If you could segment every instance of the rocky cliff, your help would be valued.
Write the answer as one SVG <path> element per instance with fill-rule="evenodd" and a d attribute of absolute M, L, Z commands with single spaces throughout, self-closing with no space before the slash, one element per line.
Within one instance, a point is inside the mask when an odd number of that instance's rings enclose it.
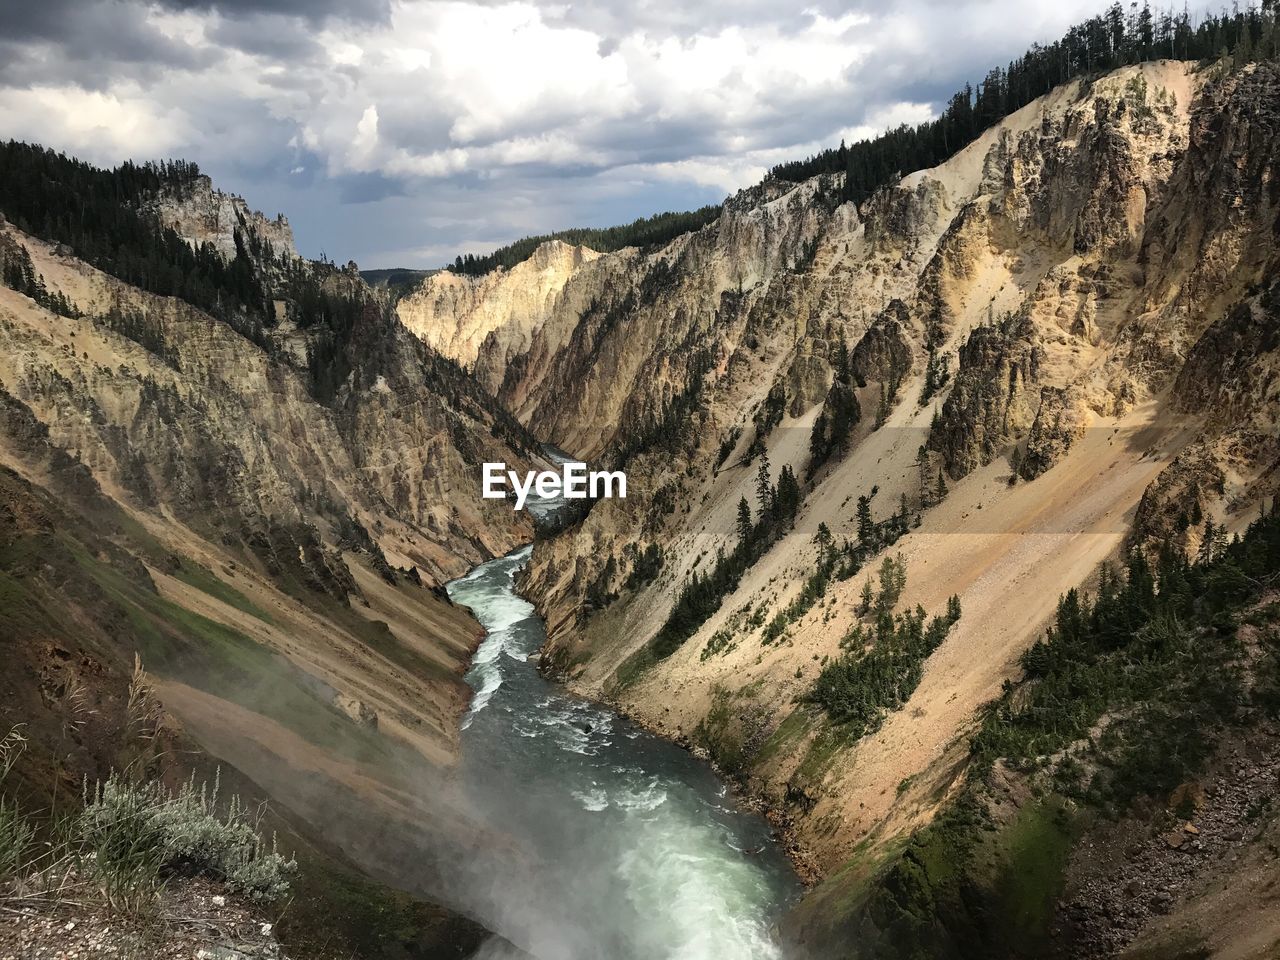
<path fill-rule="evenodd" d="M 164 225 L 172 228 L 196 247 L 207 242 L 224 258 L 233 259 L 237 251 L 235 235 L 238 230 L 247 237 L 252 236 L 269 245 L 274 253 L 290 259 L 298 258 L 291 227 L 282 212 L 272 219 L 251 208 L 244 198 L 218 190 L 207 175 L 200 175 L 155 197 L 149 205 Z"/>
<path fill-rule="evenodd" d="M 398 302 L 396 310 L 403 324 L 431 347 L 467 366 L 490 392 L 496 393 L 509 364 L 528 353 L 535 337 L 550 318 L 569 309 L 563 302 L 567 280 L 597 258 L 595 251 L 552 240 L 540 246 L 529 259 L 508 270 L 501 269 L 481 277 L 460 276 L 446 271 L 435 275 Z"/>
<path fill-rule="evenodd" d="M 841 892 L 942 807 L 964 778 L 967 738 L 980 708 L 1020 675 L 1019 657 L 1037 637 L 1061 594 L 1188 508 L 1236 532 L 1277 488 L 1269 280 L 1277 266 L 1280 75 L 1273 63 L 1229 69 L 1159 61 L 1068 84 L 1011 115 L 939 167 L 905 176 L 858 207 L 843 202 L 834 176 L 795 184 L 771 181 L 729 199 L 719 220 L 660 249 L 602 255 L 556 277 L 557 295 L 527 312 L 505 274 L 468 282 L 443 274 L 426 280 L 414 299 L 443 305 L 456 284 L 493 301 L 421 315 L 414 332 L 483 372 L 486 386 L 536 432 L 573 453 L 626 465 L 630 498 L 598 503 L 586 519 L 536 550 L 526 583 L 551 625 L 543 664 L 583 693 L 610 698 L 644 723 L 708 752 L 787 821 L 821 886 L 810 915 L 851 910 Z M 940 614 L 955 595 L 964 613 L 923 663 L 918 683 L 878 715 L 866 735 L 850 737 L 813 705 L 817 677 L 867 635 L 871 591 L 886 555 L 907 569 L 896 609 Z M 803 479 L 797 508 L 779 515 L 783 465 Z M 520 337 L 475 332 L 474 316 L 499 316 Z M 770 530 L 742 533 L 740 498 L 757 524 L 772 510 Z"/>

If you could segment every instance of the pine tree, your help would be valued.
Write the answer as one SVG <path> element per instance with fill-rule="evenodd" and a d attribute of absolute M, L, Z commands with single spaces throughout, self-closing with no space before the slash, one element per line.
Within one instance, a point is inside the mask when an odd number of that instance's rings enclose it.
<path fill-rule="evenodd" d="M 861 593 L 859 611 L 860 615 L 864 616 L 869 613 L 875 598 L 875 594 L 871 579 L 867 578 L 864 583 Z"/>
<path fill-rule="evenodd" d="M 790 465 L 784 465 L 780 472 L 775 495 L 775 512 L 779 520 L 788 523 L 794 522 L 800 503 L 800 494 L 798 482 Z"/>
<path fill-rule="evenodd" d="M 854 388 L 838 374 L 827 394 L 821 411 L 816 419 L 810 435 L 810 459 L 808 474 L 811 478 L 831 456 L 833 452 L 847 450 L 854 426 L 860 421 L 861 411 Z M 837 358 L 841 368 L 847 368 L 847 359 Z"/>
<path fill-rule="evenodd" d="M 747 544 L 751 538 L 753 527 L 750 507 L 744 495 L 740 500 L 738 505 L 737 522 L 739 544 Z"/>
<path fill-rule="evenodd" d="M 937 359 L 935 349 L 931 343 L 928 349 L 925 371 L 925 380 L 919 400 L 920 406 L 926 406 L 937 390 Z"/>
<path fill-rule="evenodd" d="M 918 471 L 918 483 L 920 504 L 923 509 L 931 504 L 931 496 L 929 470 L 929 457 L 926 447 L 922 443 L 918 450 L 916 463 Z"/>
<path fill-rule="evenodd" d="M 875 527 L 870 508 L 870 499 L 864 495 L 859 495 L 857 502 L 856 515 L 859 541 L 862 546 L 869 550 L 874 548 L 875 536 Z"/>
<path fill-rule="evenodd" d="M 849 350 L 842 336 L 837 345 L 834 361 L 835 380 L 847 384 L 851 383 L 851 372 Z"/>
<path fill-rule="evenodd" d="M 943 468 L 940 465 L 937 476 L 935 491 L 935 496 L 937 501 L 941 501 L 947 496 L 948 488 L 945 479 Z"/>
<path fill-rule="evenodd" d="M 1228 534 L 1225 523 L 1218 527 L 1215 537 L 1214 546 L 1214 557 L 1220 557 L 1226 552 L 1228 544 Z M 1238 540 L 1238 534 L 1235 539 Z"/>
<path fill-rule="evenodd" d="M 906 585 L 907 580 L 906 567 L 900 552 L 893 558 L 885 558 L 888 562 L 882 566 L 890 574 L 890 581 L 895 602 L 901 595 Z"/>
<path fill-rule="evenodd" d="M 770 389 L 765 399 L 757 410 L 753 418 L 756 428 L 756 437 L 761 440 L 767 437 L 782 419 L 785 411 L 786 395 L 784 384 L 776 383 Z"/>
<path fill-rule="evenodd" d="M 757 473 L 756 487 L 758 507 L 758 514 L 762 519 L 772 515 L 774 504 L 774 495 L 772 486 L 770 465 L 767 452 L 761 451 L 761 458 Z"/>
<path fill-rule="evenodd" d="M 881 589 L 876 601 L 877 616 L 884 617 L 891 613 L 899 600 L 906 583 L 906 570 L 900 554 L 897 558 L 885 556 L 881 563 L 879 574 Z"/>
<path fill-rule="evenodd" d="M 1217 527 L 1211 518 L 1206 518 L 1196 561 L 1203 565 L 1207 565 L 1215 558 L 1219 535 Z"/>
<path fill-rule="evenodd" d="M 850 384 L 838 380 L 828 395 L 828 401 L 831 411 L 831 424 L 829 448 L 839 449 L 842 453 L 847 447 L 854 426 L 860 421 L 861 413 L 856 394 Z"/>
<path fill-rule="evenodd" d="M 960 601 L 958 595 L 953 595 L 948 599 L 946 618 L 952 624 L 958 621 L 961 615 L 961 610 Z"/>
<path fill-rule="evenodd" d="M 1254 50 L 1251 30 L 1245 25 L 1242 32 L 1242 37 L 1236 48 L 1234 61 L 1236 70 L 1254 61 Z"/>
<path fill-rule="evenodd" d="M 824 407 L 815 419 L 811 432 L 809 446 L 810 459 L 809 476 L 812 477 L 825 460 L 828 448 L 827 427 L 827 415 Z"/>

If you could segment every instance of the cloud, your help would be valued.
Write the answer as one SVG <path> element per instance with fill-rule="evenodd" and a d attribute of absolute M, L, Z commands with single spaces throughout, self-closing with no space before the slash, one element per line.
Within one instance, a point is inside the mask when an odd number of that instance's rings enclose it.
<path fill-rule="evenodd" d="M 930 115 L 951 91 L 1105 5 L 1103 0 L 1030 0 L 1011 17 L 1005 0 L 905 0 L 888 4 L 859 0 L 816 0 L 800 11 L 760 0 L 554 2 L 541 0 L 48 0 L 0 6 L 0 135 L 34 139 L 103 162 L 181 153 L 256 205 L 289 213 L 302 249 L 371 265 L 433 263 L 524 235 L 572 225 L 601 225 L 675 207 L 697 207 L 756 180 L 774 163 Z"/>
<path fill-rule="evenodd" d="M 0 100 L 0 128 L 10 137 L 51 143 L 89 160 L 108 164 L 128 155 L 150 157 L 166 155 L 192 135 L 182 114 L 159 106 L 147 97 L 111 94 L 74 87 L 41 87 L 5 91 Z"/>
<path fill-rule="evenodd" d="M 189 11 L 214 12 L 230 17 L 256 17 L 263 14 L 293 17 L 311 22 L 333 19 L 380 22 L 386 20 L 391 10 L 391 0 L 161 0 L 162 4 L 170 9 Z"/>

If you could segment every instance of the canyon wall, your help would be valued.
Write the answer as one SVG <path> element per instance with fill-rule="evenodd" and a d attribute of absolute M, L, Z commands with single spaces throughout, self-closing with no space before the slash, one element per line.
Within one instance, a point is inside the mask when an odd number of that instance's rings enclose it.
<path fill-rule="evenodd" d="M 534 454 L 525 434 L 470 378 L 411 335 L 354 273 L 297 259 L 285 222 L 262 219 L 200 178 L 187 190 L 153 199 L 150 210 L 194 245 L 209 244 L 228 262 L 252 249 L 273 276 L 276 323 L 257 330 L 128 285 L 8 223 L 0 222 L 0 257 L 17 264 L 27 257 L 40 289 L 35 296 L 0 286 L 0 621 L 5 647 L 3 723 L 20 725 L 28 745 L 17 772 L 35 796 L 79 795 L 82 781 L 126 765 L 160 778 L 194 766 L 210 776 L 219 763 L 249 801 L 269 799 L 307 858 L 350 873 L 352 862 L 379 881 L 461 907 L 459 884 L 446 865 L 461 858 L 478 864 L 500 848 L 447 783 L 458 749 L 458 722 L 471 694 L 462 677 L 482 630 L 469 613 L 448 602 L 442 583 L 532 537 L 528 518 L 480 497 L 480 463 L 490 459 L 526 466 Z M 136 759 L 135 680 L 142 675 L 157 693 L 171 750 Z M 293 298 L 304 283 L 354 312 L 341 341 L 324 326 L 300 328 Z M 483 931 L 439 912 L 440 938 L 482 938 Z M 331 887 L 333 916 L 346 918 L 356 880 Z M 325 346 L 339 382 L 320 392 L 318 345 Z"/>
<path fill-rule="evenodd" d="M 729 199 L 719 220 L 660 249 L 600 255 L 579 266 L 561 258 L 554 297 L 526 311 L 517 269 L 475 280 L 430 277 L 402 308 L 415 332 L 483 373 L 484 383 L 534 431 L 573 453 L 628 469 L 629 499 L 597 503 L 585 520 L 537 547 L 525 585 L 549 620 L 543 666 L 585 694 L 607 698 L 649 726 L 710 754 L 787 823 L 818 886 L 805 916 L 835 930 L 851 899 L 841 893 L 943 807 L 962 781 L 976 712 L 1020 676 L 1019 657 L 1040 634 L 1063 592 L 1084 582 L 1131 543 L 1164 542 L 1175 527 L 1187 551 L 1199 545 L 1188 511 L 1239 532 L 1277 488 L 1274 309 L 1277 232 L 1280 78 L 1273 64 L 1205 67 L 1158 61 L 1066 85 L 1009 116 L 939 167 L 905 176 L 858 207 L 842 202 L 835 176 L 794 184 L 768 180 Z M 811 702 L 819 671 L 842 654 L 867 612 L 861 593 L 886 556 L 900 558 L 907 573 L 898 608 L 941 614 L 955 595 L 964 613 L 924 664 L 920 684 L 865 737 L 846 737 Z M 802 487 L 794 518 L 686 637 L 663 626 L 688 583 L 712 581 L 741 541 L 740 502 L 759 520 L 761 463 L 772 481 L 789 465 Z M 861 573 L 813 586 L 827 544 L 859 543 L 861 497 L 876 528 L 895 531 L 880 555 L 860 558 Z M 486 298 L 455 314 L 438 307 L 457 283 Z M 848 429 L 832 449 L 830 423 L 841 409 Z M 483 339 L 469 331 L 485 315 Z"/>

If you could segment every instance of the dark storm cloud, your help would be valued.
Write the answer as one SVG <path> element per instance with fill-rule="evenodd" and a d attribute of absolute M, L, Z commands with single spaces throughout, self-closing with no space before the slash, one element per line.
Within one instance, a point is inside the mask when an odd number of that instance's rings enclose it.
<path fill-rule="evenodd" d="M 147 21 L 147 10 L 215 12 L 221 15 L 211 27 L 209 39 L 218 45 L 274 56 L 286 61 L 302 60 L 315 48 L 309 27 L 327 20 L 373 23 L 385 22 L 390 12 L 390 0 L 161 0 L 154 4 L 125 0 L 5 0 L 0 3 L 0 34 L 6 55 L 0 74 L 13 74 L 15 65 L 38 69 L 37 81 L 48 73 L 46 60 L 29 55 L 41 46 L 54 49 L 58 55 L 53 62 L 70 79 L 89 86 L 125 71 L 122 67 L 153 69 L 202 67 L 217 59 L 217 50 L 198 51 L 189 45 L 166 36 Z"/>
<path fill-rule="evenodd" d="M 0 37 L 4 37 L 9 67 L 19 66 L 34 71 L 28 82 L 34 82 L 55 74 L 89 86 L 124 72 L 151 74 L 174 68 L 192 69 L 207 66 L 216 55 L 213 51 L 201 51 L 163 34 L 145 20 L 138 5 L 117 0 L 45 0 L 0 4 Z M 41 55 L 51 50 L 57 54 L 53 57 Z"/>
<path fill-rule="evenodd" d="M 317 41 L 309 31 L 297 29 L 287 16 L 281 14 L 256 12 L 247 15 L 217 19 L 208 30 L 208 39 L 217 45 L 264 56 L 286 63 L 303 61 L 316 53 Z"/>
<path fill-rule="evenodd" d="M 790 8 L 773 0 L 705 0 L 696 3 L 661 0 L 654 2 L 632 2 L 625 0 L 562 3 L 557 0 L 535 0 L 535 5 L 541 8 L 549 18 L 611 38 L 622 37 L 637 31 L 656 35 L 686 38 L 731 27 L 764 24 L 777 24 L 788 30 L 801 29 L 811 19 L 810 12 L 833 17 L 857 9 L 873 10 L 886 7 L 884 3 L 819 0 Z M 486 5 L 499 6 L 508 0 L 482 0 Z"/>
<path fill-rule="evenodd" d="M 667 163 L 692 155 L 701 155 L 718 153 L 726 148 L 724 132 L 695 118 L 663 120 L 656 118 L 645 118 L 637 121 L 629 120 L 600 124 L 583 133 L 580 141 L 586 146 L 608 152 L 631 163 Z"/>
<path fill-rule="evenodd" d="M 54 39 L 61 36 L 81 5 L 75 0 L 49 0 L 42 3 L 12 2 L 0 4 L 0 33 L 12 41 L 42 40 Z"/>
<path fill-rule="evenodd" d="M 334 179 L 338 188 L 340 201 L 344 204 L 366 204 L 406 195 L 406 187 L 403 180 L 386 176 L 380 173 L 375 173 L 343 175 Z"/>
<path fill-rule="evenodd" d="M 454 123 L 455 115 L 444 98 L 428 97 L 406 97 L 402 99 L 383 99 L 379 104 L 379 130 L 384 139 L 397 146 L 413 151 L 428 151 L 450 142 L 450 130 Z M 430 84 L 430 78 L 424 74 L 417 78 L 425 86 Z"/>
<path fill-rule="evenodd" d="M 176 10 L 216 12 L 228 17 L 251 17 L 262 14 L 277 15 L 316 22 L 330 18 L 351 21 L 383 22 L 389 17 L 391 0 L 160 0 L 165 7 Z"/>

